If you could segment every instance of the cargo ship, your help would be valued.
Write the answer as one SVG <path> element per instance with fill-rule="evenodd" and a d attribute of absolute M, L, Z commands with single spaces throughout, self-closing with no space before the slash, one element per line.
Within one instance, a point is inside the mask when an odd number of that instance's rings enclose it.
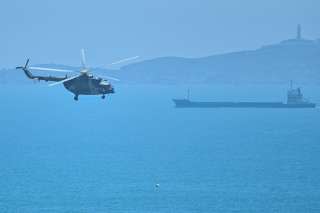
<path fill-rule="evenodd" d="M 293 89 L 291 85 L 291 87 L 289 91 L 288 89 L 287 96 L 287 101 L 286 103 L 282 102 L 234 102 L 226 101 L 220 102 L 198 101 L 191 101 L 189 97 L 190 95 L 189 89 L 188 92 L 187 98 L 183 99 L 172 99 L 175 104 L 176 108 L 315 108 L 317 104 L 313 103 L 312 103 L 305 99 L 304 98 L 300 88 Z"/>

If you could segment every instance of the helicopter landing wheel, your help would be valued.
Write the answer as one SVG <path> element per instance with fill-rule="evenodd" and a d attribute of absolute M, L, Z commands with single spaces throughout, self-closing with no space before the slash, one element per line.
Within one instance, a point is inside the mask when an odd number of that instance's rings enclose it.
<path fill-rule="evenodd" d="M 103 99 L 107 98 L 106 97 L 104 93 L 101 97 Z"/>
<path fill-rule="evenodd" d="M 74 98 L 75 101 L 78 101 L 78 95 L 75 95 Z"/>

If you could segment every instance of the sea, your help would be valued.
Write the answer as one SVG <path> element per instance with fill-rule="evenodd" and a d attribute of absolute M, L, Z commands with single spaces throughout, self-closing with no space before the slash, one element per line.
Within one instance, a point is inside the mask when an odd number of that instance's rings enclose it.
<path fill-rule="evenodd" d="M 207 212 L 238 213 L 320 213 L 320 108 L 309 109 L 176 109 L 171 98 L 184 98 L 189 88 L 191 100 L 236 101 L 285 101 L 288 85 L 135 85 L 115 84 L 115 93 L 104 100 L 97 96 L 80 96 L 78 102 L 73 100 L 73 95 L 60 86 L 48 87 L 44 84 L 20 85 L 0 85 L 0 86 L 0 213 L 7 213 L 196 213 Z M 303 94 L 312 101 L 320 104 L 320 86 L 302 86 Z"/>

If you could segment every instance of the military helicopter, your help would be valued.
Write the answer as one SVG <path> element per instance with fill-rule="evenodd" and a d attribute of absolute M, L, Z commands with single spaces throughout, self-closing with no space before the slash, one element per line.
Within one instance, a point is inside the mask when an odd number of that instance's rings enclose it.
<path fill-rule="evenodd" d="M 82 67 L 80 71 L 60 69 L 47 68 L 43 67 L 29 67 L 29 58 L 24 66 L 15 67 L 17 69 L 22 69 L 27 77 L 30 79 L 34 79 L 40 81 L 46 81 L 46 82 L 50 81 L 55 82 L 48 85 L 53 86 L 63 84 L 65 88 L 69 91 L 74 94 L 74 100 L 78 101 L 80 95 L 101 95 L 102 99 L 105 99 L 106 95 L 115 93 L 113 86 L 109 82 L 109 80 L 119 81 L 119 79 L 108 76 L 100 77 L 102 76 L 94 76 L 90 71 L 86 64 L 86 60 L 84 48 L 81 51 L 81 61 Z M 58 72 L 63 72 L 65 73 L 70 72 L 75 73 L 73 72 L 78 72 L 79 74 L 74 76 L 68 77 L 70 76 L 61 77 L 45 76 L 41 76 L 33 75 L 30 70 L 34 70 Z M 112 63 L 111 65 L 117 64 L 138 58 L 137 56 L 125 59 Z"/>

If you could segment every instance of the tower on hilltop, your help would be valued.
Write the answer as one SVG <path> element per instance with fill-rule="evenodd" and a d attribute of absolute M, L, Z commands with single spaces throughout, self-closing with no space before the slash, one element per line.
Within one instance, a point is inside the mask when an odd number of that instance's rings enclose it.
<path fill-rule="evenodd" d="M 296 38 L 297 40 L 301 40 L 302 39 L 301 30 L 301 26 L 299 23 L 297 26 L 297 33 Z"/>

